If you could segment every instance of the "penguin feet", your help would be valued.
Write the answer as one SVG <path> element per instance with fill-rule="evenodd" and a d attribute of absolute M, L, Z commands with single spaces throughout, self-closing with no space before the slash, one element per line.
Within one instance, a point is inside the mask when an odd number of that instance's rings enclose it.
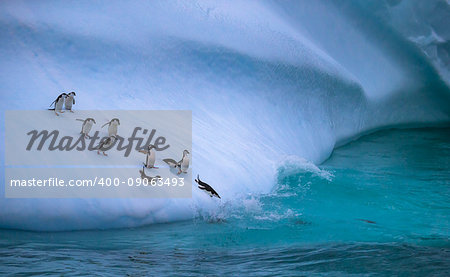
<path fill-rule="evenodd" d="M 108 156 L 104 151 L 103 154 L 104 156 Z"/>
<path fill-rule="evenodd" d="M 74 113 L 74 111 L 70 110 L 71 113 Z"/>
<path fill-rule="evenodd" d="M 97 151 L 97 154 L 100 155 L 100 151 Z"/>
<path fill-rule="evenodd" d="M 56 116 L 58 116 L 60 115 L 56 112 L 55 111 Z"/>

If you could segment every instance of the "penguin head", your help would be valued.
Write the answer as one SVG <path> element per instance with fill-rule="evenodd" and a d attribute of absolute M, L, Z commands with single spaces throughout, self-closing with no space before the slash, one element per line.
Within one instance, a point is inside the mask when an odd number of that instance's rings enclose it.
<path fill-rule="evenodd" d="M 118 118 L 113 118 L 111 121 L 111 123 L 115 121 L 116 121 L 119 126 L 120 124 L 120 122 Z"/>
<path fill-rule="evenodd" d="M 147 148 L 148 150 L 149 152 L 150 150 L 155 148 L 155 146 L 151 144 L 149 144 Z"/>
<path fill-rule="evenodd" d="M 71 95 L 76 96 L 76 93 L 72 91 L 73 92 L 71 92 L 67 95 L 70 96 Z"/>
<path fill-rule="evenodd" d="M 183 152 L 183 156 L 185 156 L 189 154 L 190 154 L 188 150 L 184 150 Z"/>

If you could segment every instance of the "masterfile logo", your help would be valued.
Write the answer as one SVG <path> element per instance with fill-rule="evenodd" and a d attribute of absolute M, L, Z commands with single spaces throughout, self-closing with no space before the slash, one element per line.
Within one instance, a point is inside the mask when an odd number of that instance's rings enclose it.
<path fill-rule="evenodd" d="M 5 196 L 15 198 L 129 198 L 152 198 L 191 197 L 192 168 L 191 164 L 192 144 L 192 111 L 106 111 L 95 110 L 61 114 L 58 118 L 49 111 L 5 111 Z M 178 160 L 184 160 L 182 171 Z"/>
<path fill-rule="evenodd" d="M 109 137 L 106 136 L 102 138 L 99 135 L 99 131 L 95 131 L 94 135 L 87 139 L 85 134 L 81 133 L 78 138 L 70 136 L 60 136 L 60 132 L 57 130 L 50 131 L 46 130 L 39 131 L 37 130 L 33 130 L 27 133 L 30 137 L 26 150 L 29 151 L 35 149 L 39 151 L 43 150 L 44 145 L 49 145 L 45 150 L 52 151 L 83 151 L 87 150 L 90 151 L 97 150 L 99 145 Z M 136 150 L 146 149 L 151 144 L 155 147 L 156 151 L 163 151 L 170 147 L 170 145 L 166 144 L 166 138 L 161 136 L 157 137 L 153 142 L 153 138 L 156 133 L 156 129 L 152 129 L 149 133 L 148 129 L 139 127 L 135 127 L 132 133 L 129 137 L 125 138 L 116 134 L 113 142 L 107 148 L 107 150 L 114 148 L 118 151 L 124 151 L 124 156 L 128 157 L 133 149 Z M 144 137 L 148 132 L 149 134 L 144 145 L 141 144 L 144 140 Z M 138 133 L 142 130 L 142 136 Z M 126 140 L 128 144 L 124 144 Z"/>

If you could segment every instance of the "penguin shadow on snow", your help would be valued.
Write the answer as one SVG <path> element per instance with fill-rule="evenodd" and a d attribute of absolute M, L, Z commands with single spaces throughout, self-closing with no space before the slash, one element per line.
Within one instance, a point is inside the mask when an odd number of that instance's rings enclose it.
<path fill-rule="evenodd" d="M 152 177 L 148 175 L 146 175 L 145 171 L 145 167 L 144 165 L 140 171 L 139 169 L 139 171 L 141 178 L 141 179 L 146 180 L 150 183 L 152 180 L 156 180 L 160 178 L 162 177 L 158 175 L 157 175 L 153 177 Z"/>

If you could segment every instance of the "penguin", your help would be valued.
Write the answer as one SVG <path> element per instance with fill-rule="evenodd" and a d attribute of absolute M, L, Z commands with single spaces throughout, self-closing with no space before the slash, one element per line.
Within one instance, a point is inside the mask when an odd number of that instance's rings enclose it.
<path fill-rule="evenodd" d="M 94 123 L 95 125 L 96 123 L 95 119 L 91 118 L 86 118 L 85 120 L 81 119 L 76 119 L 77 121 L 81 121 L 83 122 L 82 127 L 80 134 L 84 134 L 85 139 L 86 138 L 90 138 L 90 136 L 88 134 L 90 131 Z"/>
<path fill-rule="evenodd" d="M 104 156 L 106 156 L 108 155 L 104 152 L 110 149 L 113 144 L 114 144 L 116 140 L 116 136 L 114 135 L 111 136 L 105 139 L 100 142 L 96 149 L 97 149 L 97 153 L 99 156 L 100 152 L 101 151 L 102 151 Z"/>
<path fill-rule="evenodd" d="M 64 103 L 65 99 L 67 95 L 66 93 L 62 93 L 51 103 L 50 108 L 54 103 L 54 108 L 48 110 L 54 110 L 55 114 L 58 116 L 59 116 L 58 112 L 63 113 L 65 112 L 62 110 Z"/>
<path fill-rule="evenodd" d="M 75 103 L 75 99 L 76 93 L 74 92 L 70 92 L 67 96 L 65 100 L 65 109 L 68 110 L 73 113 L 72 109 L 72 105 L 76 104 Z"/>
<path fill-rule="evenodd" d="M 115 118 L 112 119 L 112 120 L 104 124 L 101 128 L 109 124 L 108 131 L 109 136 L 113 136 L 112 135 L 116 136 L 117 134 L 118 125 L 120 125 L 120 123 L 119 119 Z"/>
<path fill-rule="evenodd" d="M 179 170 L 177 174 L 186 173 L 189 167 L 189 154 L 190 154 L 188 150 L 184 150 L 182 159 L 178 162 L 172 159 L 163 159 L 163 161 L 167 163 L 170 167 L 176 168 L 180 169 Z"/>
<path fill-rule="evenodd" d="M 180 163 L 180 168 L 178 174 L 182 173 L 180 172 L 187 173 L 189 166 L 190 159 L 189 154 L 190 154 L 188 150 L 184 150 L 183 152 L 183 156 L 179 163 Z"/>
<path fill-rule="evenodd" d="M 198 188 L 204 191 L 211 197 L 216 197 L 220 199 L 222 198 L 219 195 L 211 186 L 204 182 L 200 180 L 199 175 L 197 175 L 197 177 L 195 180 L 195 181 L 198 185 Z"/>
<path fill-rule="evenodd" d="M 147 150 L 139 150 L 140 153 L 142 153 L 146 154 L 146 161 L 144 164 L 145 167 L 150 168 L 159 168 L 154 166 L 155 162 L 155 156 L 156 156 L 155 152 L 154 148 L 155 149 L 154 145 L 148 145 L 148 146 Z"/>
<path fill-rule="evenodd" d="M 145 168 L 143 165 L 142 170 L 139 170 L 139 171 L 141 175 L 141 179 L 145 180 L 146 179 L 150 183 L 152 180 L 161 178 L 162 177 L 158 175 L 154 177 L 149 176 L 145 174 Z"/>

